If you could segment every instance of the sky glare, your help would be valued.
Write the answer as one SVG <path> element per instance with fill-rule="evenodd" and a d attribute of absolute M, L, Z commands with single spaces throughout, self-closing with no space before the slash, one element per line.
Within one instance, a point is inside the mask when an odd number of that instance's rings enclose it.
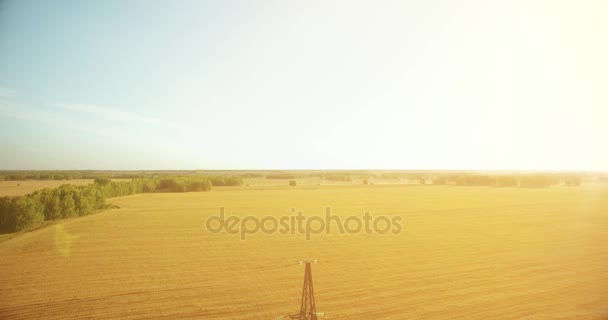
<path fill-rule="evenodd" d="M 608 1 L 53 1 L 0 1 L 0 169 L 424 169 L 573 170 L 608 171 L 608 58 Z"/>

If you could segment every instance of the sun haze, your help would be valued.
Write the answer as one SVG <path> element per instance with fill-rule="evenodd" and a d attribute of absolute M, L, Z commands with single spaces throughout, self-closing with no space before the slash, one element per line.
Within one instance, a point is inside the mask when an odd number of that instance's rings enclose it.
<path fill-rule="evenodd" d="M 0 319 L 232 319 L 317 320 L 350 319 L 400 320 L 404 319 L 471 320 L 558 319 L 608 320 L 608 152 L 604 141 L 608 135 L 608 1 L 515 0 L 511 1 L 285 0 L 131 0 L 77 1 L 0 0 L 0 276 Z"/>
<path fill-rule="evenodd" d="M 514 170 L 608 170 L 608 152 L 600 144 L 608 134 L 606 107 L 608 103 L 608 4 L 604 1 L 368 1 L 289 1 L 186 1 L 172 2 L 150 1 L 52 1 L 1 1 L 0 8 L 0 159 L 3 169 L 347 169 L 491 169 Z"/>

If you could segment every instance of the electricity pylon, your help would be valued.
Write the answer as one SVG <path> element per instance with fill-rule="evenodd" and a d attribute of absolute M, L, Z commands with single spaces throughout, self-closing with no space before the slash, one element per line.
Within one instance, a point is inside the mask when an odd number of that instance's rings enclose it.
<path fill-rule="evenodd" d="M 291 319 L 312 320 L 316 320 L 322 315 L 316 313 L 316 306 L 314 296 L 314 292 L 311 269 L 311 262 L 314 262 L 316 265 L 316 260 L 304 260 L 299 262 L 301 264 L 305 264 L 305 271 L 301 302 L 300 312 L 298 314 L 290 315 Z"/>

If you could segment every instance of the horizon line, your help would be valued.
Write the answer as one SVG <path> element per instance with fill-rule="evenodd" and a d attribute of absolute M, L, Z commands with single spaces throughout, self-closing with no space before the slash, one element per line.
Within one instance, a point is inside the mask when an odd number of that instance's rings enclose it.
<path fill-rule="evenodd" d="M 211 169 L 196 168 L 194 169 L 0 169 L 0 172 L 37 172 L 54 171 L 58 172 L 79 171 L 98 171 L 121 172 L 128 172 L 139 171 L 148 172 L 171 171 L 179 172 L 182 171 L 241 171 L 291 171 L 311 172 L 322 171 L 372 171 L 403 172 L 509 172 L 522 173 L 527 172 L 550 173 L 608 173 L 608 170 L 592 170 L 570 169 L 427 169 L 390 169 L 368 168 L 364 169 L 358 168 L 308 168 L 304 169 L 284 168 L 260 168 L 238 169 L 231 168 Z"/>

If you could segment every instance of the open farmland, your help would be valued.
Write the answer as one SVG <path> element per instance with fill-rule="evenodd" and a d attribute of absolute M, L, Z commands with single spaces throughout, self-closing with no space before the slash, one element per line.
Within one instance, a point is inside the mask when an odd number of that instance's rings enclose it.
<path fill-rule="evenodd" d="M 0 243 L 0 319 L 77 319 L 86 318 L 109 319 L 269 319 L 299 310 L 303 268 L 295 262 L 306 257 L 319 259 L 312 269 L 318 311 L 326 313 L 325 319 L 608 319 L 608 188 L 600 186 L 538 189 L 473 187 L 384 185 L 363 186 L 308 186 L 291 187 L 215 188 L 212 192 L 143 194 L 109 200 L 118 207 L 95 215 L 62 221 L 51 226 L 20 234 Z M 372 215 L 402 216 L 403 233 L 397 235 L 313 235 L 309 242 L 301 235 L 255 234 L 242 241 L 235 235 L 210 233 L 204 228 L 206 217 L 216 215 L 222 205 L 230 215 L 278 216 L 290 214 L 290 208 L 301 210 L 307 215 L 323 215 L 325 206 L 331 206 L 334 214 L 360 216 L 368 209 Z"/>

